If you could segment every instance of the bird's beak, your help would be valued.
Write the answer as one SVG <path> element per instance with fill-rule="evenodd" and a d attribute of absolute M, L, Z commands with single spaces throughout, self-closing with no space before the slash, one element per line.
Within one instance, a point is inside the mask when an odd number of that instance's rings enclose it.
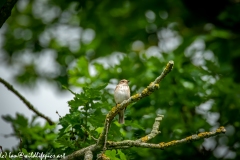
<path fill-rule="evenodd" d="M 129 80 L 126 81 L 131 82 Z"/>

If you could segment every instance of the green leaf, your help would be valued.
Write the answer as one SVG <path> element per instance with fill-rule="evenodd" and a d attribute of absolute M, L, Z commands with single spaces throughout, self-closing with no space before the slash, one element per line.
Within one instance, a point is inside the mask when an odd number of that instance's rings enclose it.
<path fill-rule="evenodd" d="M 117 156 L 116 151 L 117 150 L 107 150 L 105 153 L 107 156 L 108 157 L 112 160 L 121 160 L 115 156 Z"/>
<path fill-rule="evenodd" d="M 59 143 L 64 147 L 69 147 L 73 149 L 75 148 L 74 143 L 73 145 L 73 141 L 71 141 L 69 136 L 65 135 L 60 138 L 55 141 Z"/>
<path fill-rule="evenodd" d="M 22 152 L 26 155 L 28 154 L 27 150 L 25 148 L 21 148 Z"/>
<path fill-rule="evenodd" d="M 103 130 L 103 127 L 99 127 L 95 130 L 99 133 L 97 134 L 101 134 Z"/>
<path fill-rule="evenodd" d="M 119 155 L 121 160 L 126 160 L 126 156 L 125 155 L 121 150 L 117 150 L 118 155 Z"/>

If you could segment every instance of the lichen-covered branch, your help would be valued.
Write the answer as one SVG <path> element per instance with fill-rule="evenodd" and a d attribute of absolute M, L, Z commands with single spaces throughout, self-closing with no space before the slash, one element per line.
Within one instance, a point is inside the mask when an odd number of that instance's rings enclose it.
<path fill-rule="evenodd" d="M 139 139 L 135 140 L 126 140 L 119 142 L 107 141 L 106 145 L 106 149 L 108 150 L 115 149 L 127 149 L 131 147 L 151 148 L 154 149 L 163 149 L 180 144 L 188 142 L 196 141 L 202 139 L 218 135 L 218 134 L 225 133 L 226 131 L 224 127 L 221 127 L 214 131 L 210 132 L 204 132 L 190 136 L 180 140 L 175 140 L 168 142 L 162 142 L 157 144 L 147 143 L 146 142 L 153 138 L 160 133 L 159 129 L 160 123 L 163 117 L 163 115 L 157 115 L 157 116 L 153 125 L 152 131 L 147 135 Z M 66 157 L 64 158 L 67 159 L 78 159 L 83 156 L 87 157 L 86 156 L 88 151 L 92 153 L 93 151 L 102 150 L 102 148 L 96 144 L 90 146 L 77 151 Z M 102 152 L 99 159 L 104 159 L 105 155 Z"/>
<path fill-rule="evenodd" d="M 37 115 L 40 117 L 44 118 L 50 125 L 53 125 L 54 123 L 50 118 L 44 115 L 35 109 L 33 105 L 28 101 L 16 90 L 15 90 L 13 86 L 0 77 L 0 82 L 3 84 L 18 97 L 20 98 L 18 99 L 21 99 L 25 105 Z"/>
<path fill-rule="evenodd" d="M 166 75 L 173 69 L 174 61 L 169 61 L 163 72 L 162 72 L 160 76 L 155 79 L 154 84 L 159 84 Z"/>
<path fill-rule="evenodd" d="M 154 82 L 151 82 L 147 88 L 146 88 L 140 93 L 136 94 L 132 96 L 127 100 L 123 101 L 121 104 L 114 107 L 113 107 L 111 111 L 107 114 L 106 119 L 108 119 L 109 124 L 110 124 L 112 120 L 118 113 L 118 112 L 124 108 L 125 108 L 130 104 L 139 100 L 145 97 L 150 95 L 153 92 L 158 89 L 159 89 L 159 84 L 168 73 L 172 70 L 174 63 L 173 61 L 169 61 L 167 65 L 164 70 L 159 77 L 156 78 Z M 101 133 L 97 144 L 100 145 L 104 145 L 105 140 L 106 136 L 108 123 L 105 121 L 103 132 Z"/>
<path fill-rule="evenodd" d="M 160 122 L 164 116 L 162 115 L 157 115 L 157 118 L 156 116 L 155 121 L 153 125 L 152 130 L 149 134 L 137 140 L 139 142 L 146 142 L 150 140 L 156 136 L 160 133 L 159 129 L 160 125 Z"/>
<path fill-rule="evenodd" d="M 188 142 L 196 141 L 202 139 L 218 135 L 218 134 L 225 133 L 226 131 L 224 127 L 221 127 L 216 130 L 211 132 L 204 132 L 190 136 L 180 140 L 175 140 L 168 142 L 163 142 L 156 144 L 142 142 L 131 140 L 127 140 L 119 142 L 112 142 L 108 141 L 107 146 L 108 147 L 113 149 L 114 148 L 129 147 L 133 147 L 150 148 L 159 149 L 163 149 L 180 144 Z"/>
<path fill-rule="evenodd" d="M 101 153 L 97 155 L 97 160 L 109 160 L 111 159 L 104 154 L 105 153 Z"/>
<path fill-rule="evenodd" d="M 88 150 L 85 152 L 84 160 L 92 160 L 93 158 L 93 156 L 92 151 Z"/>
<path fill-rule="evenodd" d="M 157 118 L 156 116 L 155 121 L 152 128 L 151 132 L 147 135 L 139 139 L 135 140 L 135 142 L 146 142 L 157 136 L 157 135 L 162 132 L 159 131 L 160 125 L 160 120 L 161 122 L 164 116 L 162 115 L 157 115 Z M 113 148 L 108 146 L 108 149 L 126 149 L 132 147 L 130 146 L 121 146 L 113 147 Z"/>
<path fill-rule="evenodd" d="M 74 152 L 70 155 L 64 158 L 67 159 L 78 159 L 80 157 L 84 156 L 85 159 L 88 151 L 89 152 L 88 154 L 92 153 L 94 151 L 101 149 L 99 145 L 98 147 L 97 144 L 95 144 L 90 146 L 79 150 Z M 160 123 L 163 117 L 163 115 L 157 115 L 156 119 L 155 117 L 155 122 L 154 122 L 152 131 L 147 135 L 139 139 L 135 141 L 137 142 L 145 142 L 153 138 L 158 134 L 160 133 L 159 129 Z M 109 145 L 106 145 L 110 142 L 105 142 L 104 145 L 105 145 L 103 149 L 103 150 L 110 149 L 112 148 L 107 146 Z M 122 150 L 123 148 L 125 149 L 131 147 L 129 146 L 121 146 Z M 100 159 L 105 156 L 104 155 L 103 153 L 99 154 L 100 157 L 102 157 L 97 159 Z M 119 147 L 114 147 L 117 148 Z M 113 147 L 112 149 L 114 149 Z"/>

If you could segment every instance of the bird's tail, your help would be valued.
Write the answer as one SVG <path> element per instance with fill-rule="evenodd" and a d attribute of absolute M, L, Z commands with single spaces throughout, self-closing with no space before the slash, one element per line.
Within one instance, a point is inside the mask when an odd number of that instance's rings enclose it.
<path fill-rule="evenodd" d="M 119 118 L 118 122 L 121 124 L 124 124 L 125 123 L 124 118 L 124 110 L 126 109 L 124 109 L 120 111 L 119 114 Z"/>

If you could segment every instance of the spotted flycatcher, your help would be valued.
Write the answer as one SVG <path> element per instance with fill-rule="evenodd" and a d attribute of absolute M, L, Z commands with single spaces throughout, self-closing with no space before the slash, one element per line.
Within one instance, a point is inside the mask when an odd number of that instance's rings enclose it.
<path fill-rule="evenodd" d="M 116 104 L 116 105 L 121 103 L 125 100 L 129 99 L 130 97 L 130 89 L 128 85 L 128 83 L 129 81 L 125 79 L 123 79 L 123 81 L 122 79 L 116 87 L 114 93 L 114 97 Z M 124 110 L 120 110 L 118 114 L 119 114 L 119 123 L 124 124 L 124 112 L 126 108 L 122 109 Z"/>

